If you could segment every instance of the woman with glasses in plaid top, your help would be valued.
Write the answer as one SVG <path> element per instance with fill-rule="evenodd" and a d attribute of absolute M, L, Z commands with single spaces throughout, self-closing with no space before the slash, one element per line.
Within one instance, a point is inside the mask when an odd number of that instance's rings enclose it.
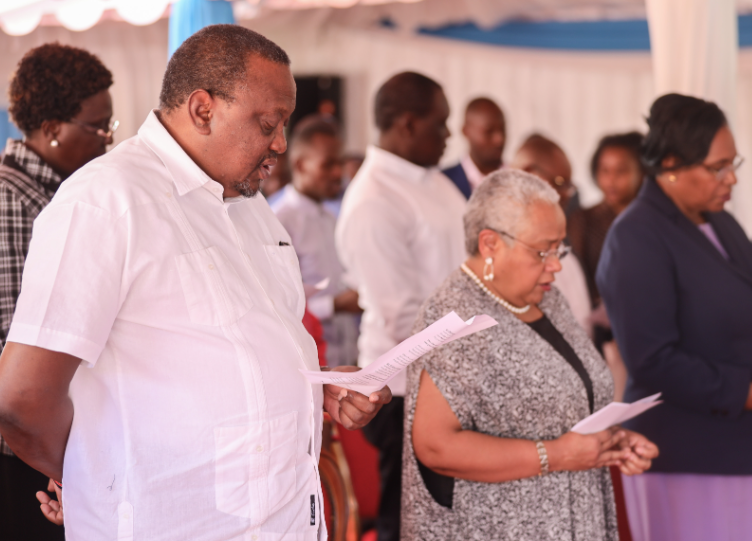
<path fill-rule="evenodd" d="M 24 135 L 23 140 L 9 139 L 0 157 L 0 348 L 4 347 L 20 288 L 24 263 L 27 255 L 34 219 L 50 201 L 62 182 L 86 163 L 105 153 L 118 124 L 112 121 L 112 100 L 108 89 L 112 84 L 112 75 L 97 57 L 82 49 L 51 43 L 32 49 L 22 58 L 11 80 L 9 89 L 10 113 L 15 123 Z M 17 459 L 0 435 L 0 529 L 3 539 L 8 541 L 63 540 L 63 529 L 48 522 L 40 512 L 35 493 L 48 487 L 48 478 Z M 57 513 L 47 505 L 47 509 L 53 516 Z"/>

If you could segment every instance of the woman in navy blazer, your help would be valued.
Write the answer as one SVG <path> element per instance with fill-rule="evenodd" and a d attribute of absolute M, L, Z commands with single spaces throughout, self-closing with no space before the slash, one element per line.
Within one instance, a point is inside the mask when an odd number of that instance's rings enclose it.
<path fill-rule="evenodd" d="M 641 157 L 649 174 L 636 200 L 615 222 L 606 239 L 596 280 L 629 374 L 625 396 L 626 403 L 660 392 L 665 403 L 625 424 L 657 443 L 662 455 L 653 462 L 652 472 L 624 480 L 627 508 L 635 541 L 752 539 L 752 311 L 752 245 L 737 221 L 723 209 L 737 180 L 734 172 L 742 164 L 723 112 L 713 103 L 672 93 L 658 99 L 652 106 Z"/>

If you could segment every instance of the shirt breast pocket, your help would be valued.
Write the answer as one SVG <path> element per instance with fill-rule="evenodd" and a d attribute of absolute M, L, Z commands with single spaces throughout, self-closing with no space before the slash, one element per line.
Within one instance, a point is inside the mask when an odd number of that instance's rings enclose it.
<path fill-rule="evenodd" d="M 305 296 L 302 283 L 302 279 L 299 262 L 293 246 L 283 246 L 265 245 L 264 247 L 276 280 L 280 284 L 287 305 L 301 320 L 303 316 L 305 307 Z"/>
<path fill-rule="evenodd" d="M 219 247 L 210 247 L 195 252 L 179 255 L 175 259 L 190 318 L 193 323 L 212 326 L 223 326 L 232 324 L 245 314 L 254 305 L 247 290 L 225 255 Z"/>
<path fill-rule="evenodd" d="M 291 501 L 296 492 L 297 474 L 297 412 L 291 412 L 274 419 L 239 427 L 220 427 L 215 429 L 215 486 L 216 506 L 219 511 L 249 519 L 252 527 L 262 524 L 272 514 Z"/>

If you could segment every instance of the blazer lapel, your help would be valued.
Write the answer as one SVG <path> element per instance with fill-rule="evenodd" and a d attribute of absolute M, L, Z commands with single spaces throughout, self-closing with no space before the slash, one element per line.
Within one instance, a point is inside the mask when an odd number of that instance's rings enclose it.
<path fill-rule="evenodd" d="M 731 260 L 727 260 L 699 228 L 687 218 L 661 189 L 654 179 L 647 178 L 639 195 L 667 216 L 683 231 L 706 251 L 711 256 L 747 282 L 752 286 L 752 259 L 749 260 L 749 271 L 746 271 L 748 257 L 738 243 L 739 241 L 727 225 L 718 219 L 721 213 L 709 215 L 709 220 Z"/>
<path fill-rule="evenodd" d="M 724 212 L 709 214 L 708 220 L 722 244 L 726 250 L 730 258 L 728 262 L 733 269 L 749 282 L 752 284 L 752 244 L 742 229 L 735 221 L 733 217 Z"/>

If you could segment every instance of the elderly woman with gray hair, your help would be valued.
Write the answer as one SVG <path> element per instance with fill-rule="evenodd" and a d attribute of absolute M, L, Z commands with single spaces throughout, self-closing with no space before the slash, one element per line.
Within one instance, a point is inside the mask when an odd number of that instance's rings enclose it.
<path fill-rule="evenodd" d="M 609 465 L 618 465 L 625 474 L 642 473 L 658 453 L 657 447 L 641 435 L 617 427 L 587 436 L 568 431 L 574 424 L 609 402 L 614 390 L 608 368 L 573 317 L 565 300 L 553 285 L 561 260 L 567 254 L 565 220 L 556 192 L 542 180 L 521 171 L 505 170 L 491 174 L 471 196 L 464 219 L 468 258 L 423 305 L 414 329 L 418 332 L 452 310 L 465 319 L 482 312 L 495 318 L 500 325 L 436 349 L 408 368 L 403 475 L 402 540 L 448 539 L 523 540 L 616 540 L 618 535 Z"/>

